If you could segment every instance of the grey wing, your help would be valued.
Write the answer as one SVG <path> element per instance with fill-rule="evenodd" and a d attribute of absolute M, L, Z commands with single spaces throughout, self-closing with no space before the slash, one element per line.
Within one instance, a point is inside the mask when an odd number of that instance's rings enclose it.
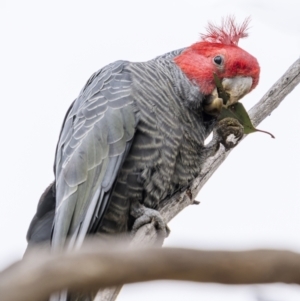
<path fill-rule="evenodd" d="M 79 246 L 89 230 L 97 228 L 107 206 L 112 189 L 118 173 L 131 145 L 138 120 L 138 112 L 135 108 L 131 94 L 131 74 L 125 67 L 128 62 L 118 61 L 100 70 L 91 77 L 83 89 L 66 116 L 57 148 L 55 165 L 56 187 L 56 206 L 52 239 L 53 247 L 64 246 L 67 236 L 70 238 L 69 247 Z"/>

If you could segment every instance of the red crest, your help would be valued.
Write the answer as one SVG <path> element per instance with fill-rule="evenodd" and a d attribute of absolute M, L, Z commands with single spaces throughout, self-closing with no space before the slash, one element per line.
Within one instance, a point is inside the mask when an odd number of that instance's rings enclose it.
<path fill-rule="evenodd" d="M 248 36 L 248 28 L 250 21 L 250 17 L 246 18 L 242 24 L 240 25 L 237 24 L 234 16 L 229 16 L 222 20 L 221 27 L 209 22 L 206 28 L 207 32 L 206 34 L 200 34 L 202 40 L 207 42 L 218 43 L 229 45 L 238 45 L 239 39 L 244 38 Z"/>

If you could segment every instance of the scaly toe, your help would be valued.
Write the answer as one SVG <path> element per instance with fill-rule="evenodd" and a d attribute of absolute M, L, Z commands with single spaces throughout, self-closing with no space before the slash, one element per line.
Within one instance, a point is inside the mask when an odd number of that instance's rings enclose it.
<path fill-rule="evenodd" d="M 147 224 L 154 223 L 154 225 L 156 229 L 159 236 L 165 238 L 169 235 L 170 231 L 170 230 L 164 221 L 162 217 L 159 212 L 153 209 L 148 208 L 144 207 L 143 214 L 136 219 L 134 223 L 132 228 L 132 232 L 133 234 L 137 232 L 139 228 Z"/>

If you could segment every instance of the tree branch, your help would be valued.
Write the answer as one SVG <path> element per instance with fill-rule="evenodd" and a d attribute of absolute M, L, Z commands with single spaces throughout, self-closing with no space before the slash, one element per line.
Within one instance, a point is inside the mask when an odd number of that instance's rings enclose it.
<path fill-rule="evenodd" d="M 202 282 L 213 282 L 227 284 L 246 284 L 279 282 L 300 284 L 300 254 L 287 251 L 263 250 L 258 250 L 239 252 L 215 251 L 204 251 L 184 249 L 166 248 L 139 249 L 120 251 L 111 251 L 111 247 L 109 251 L 101 251 L 102 245 L 94 242 L 86 245 L 81 250 L 68 253 L 47 253 L 35 250 L 29 257 L 16 263 L 0 274 L 0 301 L 36 301 L 45 300 L 54 292 L 67 288 L 69 292 L 74 292 L 78 293 L 94 291 L 101 288 L 136 282 L 148 281 L 160 279 L 179 280 Z"/>
<path fill-rule="evenodd" d="M 208 159 L 199 176 L 194 181 L 189 189 L 181 193 L 177 193 L 165 203 L 160 203 L 159 210 L 162 216 L 167 223 L 186 207 L 192 204 L 195 198 L 201 189 L 230 153 L 230 151 L 226 151 L 221 145 L 220 149 L 216 155 Z M 300 82 L 300 58 L 298 58 L 285 73 L 271 88 L 253 108 L 249 111 L 249 115 L 255 127 L 268 116 L 269 116 L 274 109 L 276 109 L 283 100 Z M 156 232 L 153 225 L 146 225 L 138 230 L 134 239 L 134 245 L 152 244 L 156 238 Z M 98 294 L 95 301 L 114 301 L 116 298 L 118 293 L 114 291 L 116 289 L 106 289 Z M 120 288 L 117 289 L 119 293 Z"/>

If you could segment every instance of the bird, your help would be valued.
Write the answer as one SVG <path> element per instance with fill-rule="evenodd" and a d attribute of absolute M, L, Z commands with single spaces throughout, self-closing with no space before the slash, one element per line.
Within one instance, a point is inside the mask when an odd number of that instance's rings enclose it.
<path fill-rule="evenodd" d="M 209 22 L 205 33 L 201 34 L 199 41 L 187 47 L 170 52 L 145 62 L 116 61 L 102 68 L 91 76 L 67 112 L 63 122 L 55 154 L 54 171 L 55 180 L 47 188 L 40 198 L 36 212 L 28 229 L 27 238 L 29 247 L 47 241 L 54 250 L 65 247 L 79 248 L 86 237 L 100 233 L 111 235 L 135 231 L 144 224 L 154 219 L 158 230 L 166 236 L 168 228 L 156 208 L 162 201 L 167 202 L 175 193 L 188 187 L 199 174 L 207 158 L 215 154 L 223 142 L 224 133 L 233 133 L 240 140 L 243 135 L 243 126 L 236 120 L 226 123 L 217 119 L 223 107 L 233 105 L 257 86 L 259 80 L 260 68 L 256 58 L 238 46 L 239 40 L 248 36 L 249 17 L 239 25 L 233 16 L 222 19 L 221 26 Z M 215 81 L 214 74 L 219 78 L 229 98 L 226 104 L 219 96 Z M 214 131 L 212 141 L 205 146 L 205 140 Z"/>

